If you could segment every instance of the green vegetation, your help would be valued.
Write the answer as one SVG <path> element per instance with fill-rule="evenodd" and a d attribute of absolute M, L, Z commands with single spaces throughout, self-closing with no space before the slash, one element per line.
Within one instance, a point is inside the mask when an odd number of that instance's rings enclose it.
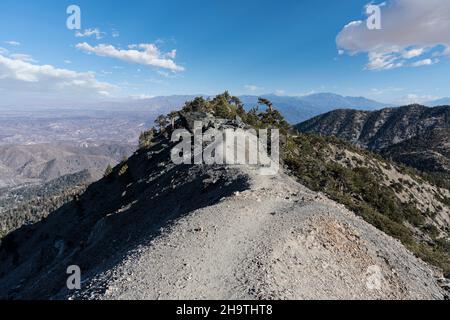
<path fill-rule="evenodd" d="M 256 129 L 265 128 L 276 128 L 280 129 L 281 134 L 286 134 L 291 131 L 291 127 L 285 120 L 281 113 L 275 109 L 270 101 L 266 99 L 259 99 L 259 104 L 266 107 L 266 111 L 260 111 L 257 105 L 248 112 L 245 111 L 244 106 L 238 97 L 231 96 L 227 91 L 211 99 L 206 99 L 202 97 L 198 97 L 193 100 L 186 103 L 182 110 L 183 113 L 192 112 L 204 112 L 209 113 L 218 118 L 234 120 L 239 117 L 246 124 Z M 160 132 L 164 132 L 169 124 L 173 126 L 177 114 L 173 112 L 166 116 L 160 115 L 155 122 Z"/>
<path fill-rule="evenodd" d="M 208 112 L 219 118 L 229 119 L 233 119 L 237 116 L 245 116 L 245 111 L 242 103 L 238 97 L 232 96 L 226 91 L 222 94 L 218 95 L 212 99 L 205 99 L 202 97 L 198 97 L 193 100 L 186 103 L 182 110 L 184 112 Z"/>
<path fill-rule="evenodd" d="M 108 177 L 112 174 L 113 170 L 110 164 L 108 164 L 107 168 L 106 168 L 104 173 L 104 177 Z"/>
<path fill-rule="evenodd" d="M 424 172 L 420 174 L 426 179 L 426 180 L 431 182 L 433 184 L 441 188 L 449 189 L 450 191 L 450 174 L 442 173 L 444 172 L 438 173 L 430 173 Z"/>
<path fill-rule="evenodd" d="M 167 116 L 161 115 L 159 115 L 154 121 L 156 126 L 159 130 L 159 132 L 165 131 L 164 130 L 167 126 L 169 122 Z"/>
<path fill-rule="evenodd" d="M 448 197 L 442 196 L 438 196 L 439 201 L 447 206 L 450 206 L 450 198 Z"/>
<path fill-rule="evenodd" d="M 409 249 L 423 260 L 450 272 L 450 243 L 441 238 L 439 230 L 426 219 L 435 217 L 436 211 L 420 212 L 410 191 L 415 185 L 408 179 L 394 180 L 383 171 L 396 169 L 418 182 L 429 181 L 447 186 L 448 183 L 436 176 L 425 176 L 418 171 L 405 165 L 399 166 L 377 154 L 362 150 L 334 137 L 324 137 L 297 133 L 285 120 L 281 114 L 269 100 L 260 97 L 257 105 L 246 111 L 240 98 L 230 95 L 227 91 L 213 98 L 198 97 L 186 103 L 181 111 L 158 116 L 155 121 L 155 127 L 141 134 L 139 138 L 139 148 L 151 147 L 160 136 L 168 137 L 177 124 L 177 119 L 190 112 L 204 112 L 219 118 L 233 120 L 242 120 L 248 127 L 256 129 L 279 129 L 283 143 L 281 149 L 283 162 L 304 185 L 315 191 L 322 192 L 335 201 L 342 204 L 385 233 L 399 240 Z M 126 180 L 131 178 L 126 158 L 119 166 L 118 176 Z M 450 199 L 439 193 L 434 196 L 444 205 L 450 205 Z M 421 231 L 430 241 L 420 240 L 415 231 Z M 399 199 L 398 194 L 411 198 L 407 204 Z M 110 175 L 113 170 L 109 167 L 105 175 Z"/>
<path fill-rule="evenodd" d="M 172 112 L 167 115 L 160 115 L 155 121 L 156 127 L 142 133 L 139 138 L 140 149 L 151 147 L 159 137 L 168 135 L 176 127 L 177 119 L 185 112 L 206 112 L 220 118 L 235 120 L 241 119 L 248 127 L 256 129 L 279 129 L 282 136 L 281 156 L 284 165 L 289 168 L 302 184 L 315 191 L 322 192 L 335 201 L 342 204 L 385 233 L 399 240 L 410 250 L 423 260 L 441 268 L 446 272 L 450 272 L 450 243 L 440 237 L 440 231 L 425 218 L 435 216 L 435 211 L 421 212 L 413 200 L 403 204 L 397 195 L 401 193 L 407 195 L 412 185 L 408 180 L 393 180 L 383 172 L 398 166 L 376 154 L 355 147 L 337 138 L 300 134 L 294 131 L 268 99 L 259 99 L 258 105 L 246 111 L 241 101 L 236 97 L 226 92 L 211 99 L 200 97 L 186 103 L 181 112 Z M 36 221 L 47 214 L 51 208 L 55 209 L 75 194 L 69 193 L 64 196 L 56 199 L 54 204 L 45 204 L 45 210 L 41 208 L 39 203 L 24 204 L 24 208 L 15 208 L 6 215 L 10 217 L 23 216 L 18 224 L 10 223 L 4 229 L 0 224 L 0 238 L 7 231 L 29 221 Z M 127 182 L 131 177 L 128 159 L 124 158 L 116 170 L 108 166 L 105 171 L 105 177 L 112 177 L 114 171 L 123 183 Z M 419 182 L 425 180 L 439 183 L 446 186 L 448 182 L 422 175 L 418 170 L 403 166 L 399 170 Z M 439 192 L 434 195 L 443 205 L 450 206 L 450 199 Z M 433 241 L 420 241 L 415 233 L 416 229 L 428 236 Z M 43 201 L 46 197 L 38 198 L 34 201 Z"/>
<path fill-rule="evenodd" d="M 396 195 L 396 191 L 404 187 L 397 185 L 392 185 L 390 189 L 383 184 L 381 170 L 370 169 L 357 161 L 358 166 L 352 168 L 342 163 L 343 159 L 343 154 L 332 160 L 332 145 L 340 150 L 349 150 L 363 154 L 370 160 L 369 152 L 358 150 L 342 141 L 332 138 L 301 134 L 295 137 L 290 136 L 284 148 L 283 153 L 284 162 L 302 183 L 313 190 L 323 192 L 336 201 L 343 204 L 377 228 L 399 240 L 408 248 L 423 260 L 440 267 L 446 271 L 450 271 L 450 250 L 443 242 L 433 244 L 422 243 L 415 239 L 413 232 L 406 224 L 409 224 L 421 230 L 435 240 L 437 236 L 437 230 L 432 226 L 425 224 L 425 216 L 412 202 L 407 204 L 401 202 Z"/>
<path fill-rule="evenodd" d="M 154 137 L 158 134 L 154 128 L 151 128 L 151 129 L 141 133 L 139 137 L 139 147 L 140 149 L 147 148 L 151 146 L 152 146 Z"/>
<path fill-rule="evenodd" d="M 127 166 L 129 165 L 126 164 L 122 165 L 122 166 L 119 171 L 118 174 L 119 177 L 126 175 L 128 172 L 129 167 Z"/>
<path fill-rule="evenodd" d="M 52 212 L 70 201 L 85 190 L 87 186 L 89 177 L 86 172 L 82 172 L 76 174 L 64 176 L 41 185 L 22 186 L 11 190 L 1 189 L 0 192 L 0 239 L 10 232 L 28 224 L 36 223 L 46 217 Z M 21 200 L 17 204 L 17 199 Z"/>

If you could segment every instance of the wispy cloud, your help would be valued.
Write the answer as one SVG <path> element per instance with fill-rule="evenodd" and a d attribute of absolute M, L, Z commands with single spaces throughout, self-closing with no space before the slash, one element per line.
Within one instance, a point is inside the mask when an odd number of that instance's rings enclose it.
<path fill-rule="evenodd" d="M 154 98 L 156 96 L 145 94 L 140 94 L 136 95 L 132 95 L 129 97 L 135 100 L 141 100 Z"/>
<path fill-rule="evenodd" d="M 404 96 L 398 99 L 397 98 L 396 104 L 401 105 L 416 104 L 414 103 L 422 104 L 439 98 L 438 96 L 428 95 L 424 95 L 413 93 Z"/>
<path fill-rule="evenodd" d="M 437 59 L 434 60 L 430 59 L 424 59 L 415 62 L 410 65 L 414 67 L 415 67 L 431 65 L 435 63 L 437 63 L 440 61 Z"/>
<path fill-rule="evenodd" d="M 129 45 L 127 49 L 120 49 L 113 46 L 114 45 L 101 44 L 97 46 L 92 46 L 85 42 L 76 45 L 77 48 L 88 53 L 93 53 L 99 56 L 113 58 L 137 64 L 157 67 L 174 71 L 184 71 L 185 68 L 176 64 L 174 60 L 176 56 L 176 50 L 173 50 L 168 53 L 163 53 L 155 44 L 145 44 Z"/>
<path fill-rule="evenodd" d="M 368 93 L 369 96 L 372 96 L 385 95 L 389 93 L 396 93 L 401 92 L 405 90 L 404 88 L 396 87 L 388 87 L 384 88 L 372 88 Z"/>
<path fill-rule="evenodd" d="M 12 41 L 12 40 L 10 41 L 5 41 L 6 44 L 13 46 L 20 46 L 21 44 L 21 43 L 17 41 Z"/>
<path fill-rule="evenodd" d="M 36 63 L 38 62 L 29 55 L 27 54 L 11 54 L 10 57 L 16 60 L 19 60 L 27 62 Z"/>
<path fill-rule="evenodd" d="M 387 0 L 381 7 L 381 30 L 369 30 L 365 21 L 360 20 L 351 22 L 344 27 L 337 37 L 336 41 L 340 54 L 347 52 L 352 55 L 358 53 L 367 53 L 369 60 L 366 66 L 367 70 L 386 70 L 404 67 L 414 67 L 434 64 L 440 61 L 429 59 L 434 55 L 450 55 L 450 2 L 446 0 Z"/>
<path fill-rule="evenodd" d="M 245 84 L 244 88 L 252 92 L 256 92 L 261 90 L 264 89 L 256 85 L 250 84 L 246 85 Z"/>
<path fill-rule="evenodd" d="M 160 76 L 168 78 L 169 76 L 170 78 L 170 73 L 165 71 L 158 70 L 157 72 Z"/>
<path fill-rule="evenodd" d="M 76 37 L 89 37 L 93 36 L 98 40 L 102 39 L 103 37 L 106 33 L 101 31 L 97 28 L 93 28 L 95 29 L 85 29 L 84 32 L 77 31 L 75 34 Z"/>

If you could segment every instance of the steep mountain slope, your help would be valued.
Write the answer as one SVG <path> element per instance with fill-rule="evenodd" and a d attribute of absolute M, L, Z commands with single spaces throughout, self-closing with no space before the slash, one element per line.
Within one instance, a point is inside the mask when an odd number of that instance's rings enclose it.
<path fill-rule="evenodd" d="M 413 257 L 400 245 L 337 204 L 308 190 L 283 174 L 272 177 L 259 177 L 254 169 L 240 167 L 226 172 L 227 179 L 235 180 L 235 175 L 242 175 L 248 185 L 245 189 L 223 198 L 207 207 L 200 208 L 179 219 L 163 231 L 161 235 L 140 245 L 115 267 L 96 276 L 87 286 L 87 290 L 76 294 L 72 298 L 119 299 L 373 299 L 439 298 L 442 294 L 432 279 L 432 271 Z M 380 268 L 380 286 L 378 290 L 367 290 L 371 270 Z M 401 272 L 395 273 L 392 269 L 394 265 Z M 405 272 L 409 267 L 412 273 Z"/>
<path fill-rule="evenodd" d="M 429 173 L 450 177 L 449 157 L 450 149 L 449 139 L 450 121 L 450 106 L 445 106 L 430 108 L 418 105 L 413 105 L 397 108 L 385 109 L 371 112 L 351 110 L 336 110 L 304 122 L 295 127 L 301 132 L 308 133 L 314 133 L 327 136 L 336 136 L 357 145 L 380 153 L 390 157 L 395 160 Z"/>
<path fill-rule="evenodd" d="M 108 164 L 115 165 L 122 159 L 133 151 L 134 147 L 127 145 L 105 145 L 85 147 L 78 147 L 62 144 L 45 144 L 43 145 L 26 145 L 0 146 L 0 187 L 12 186 L 32 182 L 46 182 L 68 174 L 73 174 L 84 170 L 88 170 L 93 178 L 100 178 Z"/>
<path fill-rule="evenodd" d="M 332 199 L 344 205 L 379 229 L 399 240 L 413 252 L 424 260 L 445 270 L 446 274 L 450 272 L 450 189 L 438 187 L 422 177 L 417 175 L 408 168 L 403 168 L 372 153 L 352 146 L 339 139 L 312 135 L 300 135 L 288 138 L 284 155 L 285 163 L 300 182 L 313 190 L 323 192 Z"/>
<path fill-rule="evenodd" d="M 432 179 L 450 188 L 450 127 L 446 128 L 438 128 L 399 143 L 382 150 L 383 155 L 396 161 L 418 169 L 429 174 Z M 446 180 L 448 183 L 443 182 Z"/>
<path fill-rule="evenodd" d="M 84 147 L 73 146 L 66 144 L 55 143 L 51 145 L 0 146 L 0 239 L 8 233 L 26 224 L 34 223 L 39 221 L 81 192 L 92 182 L 102 177 L 108 165 L 115 165 L 122 159 L 133 152 L 134 147 L 126 145 L 104 145 Z"/>
<path fill-rule="evenodd" d="M 90 298 L 97 299 L 158 298 L 177 299 L 181 298 L 308 299 L 441 299 L 446 296 L 435 277 L 442 274 L 413 255 L 398 242 L 335 202 L 304 187 L 281 171 L 275 176 L 260 176 L 256 167 L 248 166 L 206 165 L 176 165 L 169 159 L 173 144 L 160 135 L 152 147 L 138 150 L 131 158 L 116 167 L 110 175 L 90 186 L 82 196 L 51 214 L 48 218 L 32 226 L 23 227 L 7 236 L 0 246 L 0 298 Z M 82 290 L 70 293 L 66 288 L 66 268 L 70 265 L 79 265 L 82 271 L 83 283 Z"/>
<path fill-rule="evenodd" d="M 94 180 L 89 171 L 85 170 L 77 173 L 62 176 L 48 182 L 28 184 L 10 188 L 0 188 L 0 239 L 10 232 L 26 224 L 30 224 L 35 223 L 46 217 L 50 213 L 57 209 L 67 202 L 71 201 L 75 197 L 84 191 L 89 184 Z"/>

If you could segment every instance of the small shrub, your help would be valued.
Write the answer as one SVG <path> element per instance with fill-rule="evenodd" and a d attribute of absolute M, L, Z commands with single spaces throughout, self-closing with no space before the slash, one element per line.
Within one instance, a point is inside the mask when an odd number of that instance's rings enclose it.
<path fill-rule="evenodd" d="M 129 169 L 128 165 L 126 164 L 124 164 L 120 169 L 118 173 L 119 177 L 121 177 L 127 174 Z"/>
<path fill-rule="evenodd" d="M 112 168 L 110 164 L 108 164 L 107 168 L 106 168 L 104 173 L 104 177 L 109 177 L 112 173 L 113 169 L 112 171 Z"/>

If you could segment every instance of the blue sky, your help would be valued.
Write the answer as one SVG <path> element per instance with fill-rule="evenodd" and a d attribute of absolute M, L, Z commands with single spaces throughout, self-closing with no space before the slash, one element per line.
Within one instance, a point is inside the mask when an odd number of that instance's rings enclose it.
<path fill-rule="evenodd" d="M 425 101 L 450 95 L 450 88 L 447 83 L 450 66 L 446 44 L 450 42 L 446 35 L 439 35 L 439 40 L 427 31 L 405 42 L 406 35 L 391 36 L 393 30 L 410 28 L 407 21 L 402 25 L 391 26 L 389 19 L 397 18 L 396 6 L 407 0 L 387 0 L 386 19 L 390 33 L 380 33 L 368 43 L 366 34 L 352 26 L 344 28 L 351 21 L 366 19 L 365 10 L 368 1 L 317 0 L 313 1 L 286 0 L 282 1 L 260 0 L 123 1 L 117 0 L 74 1 L 34 0 L 1 0 L 0 8 L 0 93 L 9 104 L 19 99 L 35 99 L 47 96 L 51 99 L 97 98 L 136 97 L 177 94 L 213 94 L 227 89 L 234 94 L 253 94 L 276 93 L 286 95 L 301 95 L 313 92 L 333 92 L 345 95 L 364 96 L 386 102 L 408 102 L 412 99 Z M 66 7 L 76 3 L 81 9 L 81 31 L 68 30 L 66 26 Z M 449 6 L 447 0 L 430 0 L 429 11 L 433 3 L 444 6 L 443 20 Z M 381 51 L 373 43 L 378 41 L 385 45 Z M 412 49 L 423 51 L 410 59 Z M 339 44 L 335 41 L 338 34 L 343 34 Z"/>

